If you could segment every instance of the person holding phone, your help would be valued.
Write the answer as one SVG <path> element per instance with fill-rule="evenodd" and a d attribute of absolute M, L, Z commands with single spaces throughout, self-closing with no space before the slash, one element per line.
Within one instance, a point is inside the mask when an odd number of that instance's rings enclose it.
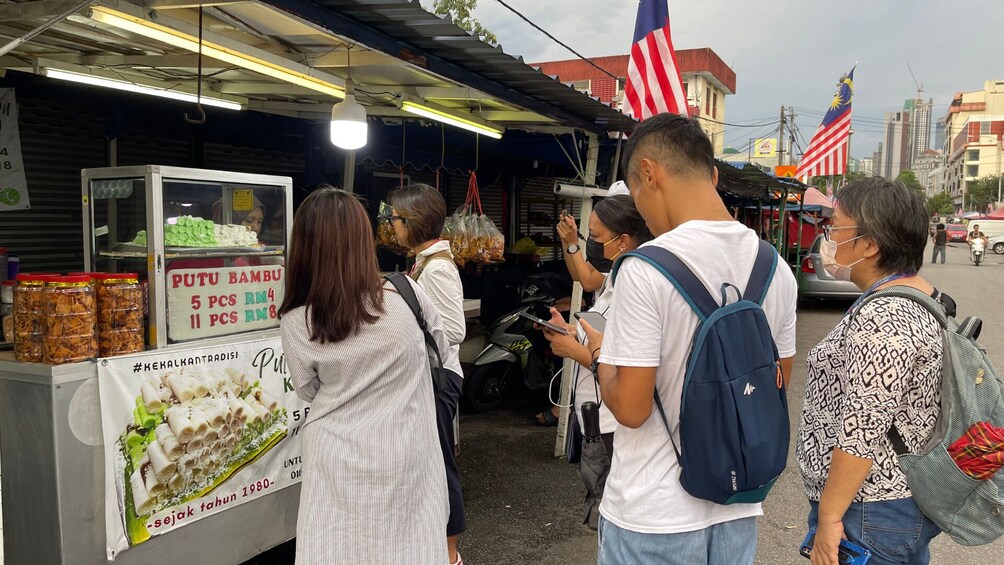
<path fill-rule="evenodd" d="M 611 262 L 624 253 L 633 250 L 653 237 L 629 195 L 620 195 L 604 199 L 597 203 L 588 221 L 589 237 L 586 244 L 587 255 L 591 263 L 598 263 L 602 260 Z M 585 344 L 586 337 L 582 329 L 569 324 L 556 309 L 552 308 L 550 323 L 569 328 L 569 334 L 560 333 L 543 327 L 543 333 L 548 340 L 555 355 L 576 361 L 573 395 L 573 405 L 580 429 L 585 429 L 581 413 L 581 405 L 587 401 L 595 401 L 600 407 L 600 429 L 608 460 L 607 466 L 599 485 L 603 483 L 613 455 L 613 432 L 617 425 L 616 419 L 603 402 L 591 369 L 592 362 L 597 352 L 590 351 Z M 603 316 L 607 315 L 613 295 L 613 290 L 604 277 L 599 287 L 596 298 L 590 312 Z M 586 508 L 598 509 L 602 488 L 592 497 L 587 493 Z M 589 465 L 587 461 L 580 461 L 580 472 Z M 595 524 L 587 514 L 585 522 Z"/>

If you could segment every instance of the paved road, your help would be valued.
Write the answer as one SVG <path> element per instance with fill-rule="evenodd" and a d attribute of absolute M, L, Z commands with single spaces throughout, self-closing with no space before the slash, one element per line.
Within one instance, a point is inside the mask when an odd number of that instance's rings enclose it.
<path fill-rule="evenodd" d="M 555 428 L 542 428 L 532 425 L 532 410 L 509 409 L 482 415 L 462 416 L 460 464 L 468 510 L 469 531 L 461 538 L 461 551 L 467 565 L 494 565 L 534 563 L 573 564 L 596 563 L 596 535 L 580 523 L 582 487 L 573 467 L 552 457 Z M 926 265 L 921 274 L 958 301 L 959 316 L 978 315 L 987 322 L 981 339 L 997 367 L 1004 368 L 1004 306 L 993 289 L 1004 285 L 1004 255 L 990 255 L 986 263 L 977 269 L 969 261 L 965 245 L 949 246 L 947 265 Z M 808 562 L 797 554 L 797 548 L 805 534 L 808 507 L 792 455 L 788 467 L 765 505 L 765 516 L 761 519 L 757 564 L 802 565 Z M 796 431 L 805 382 L 804 354 L 835 326 L 849 303 L 824 303 L 799 312 L 798 355 L 790 391 L 793 438 Z M 962 565 L 1000 561 L 986 556 L 1004 555 L 1004 540 L 984 548 L 963 548 L 942 534 L 932 543 L 933 564 Z M 287 547 L 274 552 L 276 559 L 259 558 L 254 563 L 291 563 Z"/>

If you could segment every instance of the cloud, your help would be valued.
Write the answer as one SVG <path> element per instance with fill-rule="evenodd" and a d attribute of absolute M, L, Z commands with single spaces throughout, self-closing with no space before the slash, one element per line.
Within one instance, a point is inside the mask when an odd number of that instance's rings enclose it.
<path fill-rule="evenodd" d="M 883 113 L 902 109 L 904 99 L 916 97 L 916 88 L 905 63 L 909 62 L 924 88 L 924 98 L 934 98 L 936 119 L 943 116 L 954 92 L 981 89 L 985 80 L 1004 80 L 1004 68 L 1000 64 L 1000 30 L 1004 28 L 1004 9 L 1000 0 L 974 0 L 965 3 L 964 12 L 954 11 L 942 1 L 916 0 L 907 3 L 888 0 L 845 0 L 841 2 L 706 0 L 700 2 L 670 0 L 672 32 L 676 49 L 710 47 L 737 72 L 737 95 L 727 97 L 726 115 L 729 122 L 752 122 L 760 118 L 777 119 L 782 104 L 820 114 L 831 100 L 839 77 L 858 62 L 855 78 L 854 118 L 862 118 L 856 125 L 852 153 L 858 157 L 870 156 L 878 144 Z M 633 32 L 638 0 L 505 0 L 508 4 L 585 56 L 590 57 L 628 53 Z M 496 34 L 507 53 L 523 56 L 528 62 L 569 59 L 575 56 L 543 35 L 494 0 L 479 0 L 474 16 Z M 819 124 L 818 116 L 805 115 L 795 120 L 807 140 Z M 725 136 L 746 145 L 749 131 L 733 128 Z"/>

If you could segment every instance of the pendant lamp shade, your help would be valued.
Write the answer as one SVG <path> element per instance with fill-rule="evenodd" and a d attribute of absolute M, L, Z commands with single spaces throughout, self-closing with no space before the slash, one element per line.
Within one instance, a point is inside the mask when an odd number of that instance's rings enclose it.
<path fill-rule="evenodd" d="M 356 101 L 354 94 L 354 87 L 351 77 L 346 82 L 346 93 L 344 99 L 333 106 L 331 114 L 331 141 L 337 147 L 348 150 L 355 150 L 366 146 L 368 136 L 367 115 L 364 107 Z"/>

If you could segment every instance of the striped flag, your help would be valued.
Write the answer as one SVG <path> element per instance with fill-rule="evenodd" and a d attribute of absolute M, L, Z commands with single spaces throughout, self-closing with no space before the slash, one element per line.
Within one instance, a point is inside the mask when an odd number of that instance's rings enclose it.
<path fill-rule="evenodd" d="M 639 119 L 645 119 L 660 113 L 687 114 L 687 96 L 684 89 L 671 38 L 667 0 L 640 0 L 633 42 L 628 67 L 628 75 L 625 87 L 625 97 L 628 103 L 627 113 Z"/>
<path fill-rule="evenodd" d="M 841 175 L 845 173 L 847 162 L 847 149 L 851 126 L 851 104 L 853 92 L 853 67 L 849 74 L 842 77 L 833 100 L 820 126 L 813 136 L 799 164 L 795 174 L 796 177 Z"/>

